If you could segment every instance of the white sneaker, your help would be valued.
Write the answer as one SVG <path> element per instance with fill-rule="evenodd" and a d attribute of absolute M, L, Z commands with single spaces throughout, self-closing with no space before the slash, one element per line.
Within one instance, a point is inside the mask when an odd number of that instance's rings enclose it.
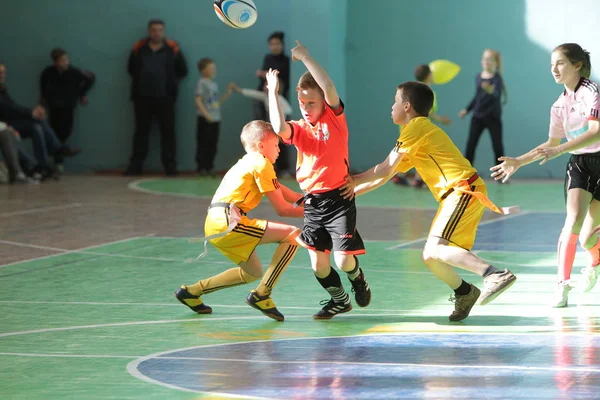
<path fill-rule="evenodd" d="M 597 281 L 600 270 L 600 266 L 594 267 L 586 267 L 581 269 L 582 276 L 580 282 L 581 289 L 583 292 L 587 292 L 591 290 L 595 285 Z"/>
<path fill-rule="evenodd" d="M 564 281 L 558 283 L 557 288 L 552 301 L 551 306 L 555 308 L 562 308 L 568 306 L 568 295 L 570 291 L 573 287 L 570 283 L 570 281 Z"/>

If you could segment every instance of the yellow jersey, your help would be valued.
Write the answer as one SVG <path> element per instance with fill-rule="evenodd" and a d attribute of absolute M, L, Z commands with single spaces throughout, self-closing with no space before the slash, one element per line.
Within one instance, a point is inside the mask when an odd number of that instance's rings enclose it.
<path fill-rule="evenodd" d="M 430 190 L 438 202 L 449 189 L 454 187 L 459 181 L 467 180 L 475 174 L 476 170 L 464 156 L 445 132 L 426 117 L 418 117 L 412 119 L 408 124 L 402 127 L 399 138 L 394 149 L 398 153 L 405 153 L 403 158 L 397 169 L 398 172 L 405 172 L 414 167 Z"/>
<path fill-rule="evenodd" d="M 242 158 L 232 167 L 228 171 L 225 175 L 213 197 L 212 203 L 223 202 L 235 204 L 239 208 L 245 213 L 247 213 L 259 204 L 264 194 L 276 190 L 280 187 L 273 165 L 269 160 L 259 153 L 248 153 Z"/>

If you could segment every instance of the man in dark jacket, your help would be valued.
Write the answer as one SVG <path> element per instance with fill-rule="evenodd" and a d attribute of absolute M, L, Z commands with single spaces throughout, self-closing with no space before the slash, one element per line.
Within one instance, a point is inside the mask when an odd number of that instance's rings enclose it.
<path fill-rule="evenodd" d="M 40 82 L 41 102 L 48 109 L 49 117 L 49 122 L 60 141 L 64 144 L 73 131 L 74 112 L 78 102 L 84 105 L 87 104 L 86 92 L 93 86 L 95 78 L 93 74 L 79 69 L 70 65 L 69 57 L 66 51 L 60 48 L 56 48 L 51 51 L 51 57 L 53 65 L 46 67 L 41 74 Z M 62 164 L 62 156 L 55 156 L 55 161 L 58 165 Z"/>
<path fill-rule="evenodd" d="M 135 44 L 129 58 L 128 71 L 132 79 L 131 93 L 135 114 L 135 129 L 132 153 L 125 175 L 140 175 L 143 171 L 143 165 L 148 152 L 148 147 L 150 127 L 153 117 L 157 118 L 161 136 L 161 159 L 166 175 L 177 175 L 175 121 L 175 104 L 180 80 L 186 76 L 188 72 L 186 63 L 178 44 L 174 41 L 165 38 L 164 29 L 164 22 L 160 20 L 151 20 L 148 24 L 148 36 Z"/>
<path fill-rule="evenodd" d="M 73 148 L 61 144 L 46 118 L 46 110 L 41 105 L 37 105 L 32 109 L 24 107 L 16 103 L 10 96 L 7 90 L 5 83 L 7 69 L 4 64 L 0 64 L 0 121 L 4 122 L 18 132 L 22 138 L 32 138 L 34 153 L 37 163 L 38 172 L 42 174 L 42 178 L 46 178 L 54 175 L 54 169 L 50 163 L 48 155 L 53 155 L 57 154 L 65 157 L 74 155 L 79 153 L 81 149 Z"/>

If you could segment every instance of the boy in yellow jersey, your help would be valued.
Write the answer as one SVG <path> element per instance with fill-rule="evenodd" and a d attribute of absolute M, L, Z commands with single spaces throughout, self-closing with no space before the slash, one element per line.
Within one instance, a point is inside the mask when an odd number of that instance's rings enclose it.
<path fill-rule="evenodd" d="M 446 133 L 427 118 L 434 101 L 433 91 L 425 84 L 418 82 L 407 82 L 398 86 L 392 111 L 392 120 L 403 127 L 395 147 L 384 161 L 367 171 L 353 177 L 355 195 L 363 194 L 384 184 L 399 170 L 403 172 L 414 167 L 440 204 L 429 233 L 423 253 L 423 261 L 431 271 L 454 291 L 455 311 L 448 317 L 452 321 L 464 320 L 480 297 L 480 305 L 488 304 L 513 284 L 516 278 L 508 269 L 501 271 L 483 261 L 470 252 L 475 240 L 477 228 L 486 207 L 502 214 L 517 212 L 519 207 L 498 208 L 487 197 L 486 186 L 473 167 L 463 156 Z M 484 278 L 484 289 L 483 293 L 475 286 L 464 281 L 457 273 L 454 266 L 476 273 Z"/>
<path fill-rule="evenodd" d="M 241 159 L 227 172 L 212 199 L 205 222 L 205 233 L 209 241 L 223 254 L 238 266 L 227 270 L 217 275 L 187 286 L 183 286 L 174 294 L 178 300 L 199 314 L 209 314 L 213 309 L 202 302 L 201 296 L 222 289 L 252 282 L 262 278 L 256 290 L 252 290 L 246 299 L 247 303 L 272 319 L 283 321 L 284 317 L 277 309 L 270 296 L 272 289 L 297 252 L 296 238 L 300 231 L 297 227 L 281 223 L 258 219 L 250 219 L 246 215 L 259 204 L 264 194 L 278 214 L 283 217 L 302 217 L 304 213 L 303 207 L 294 207 L 293 203 L 303 196 L 291 190 L 278 182 L 273 165 L 279 155 L 279 138 L 274 132 L 271 124 L 263 121 L 252 121 L 244 126 L 241 135 L 241 140 L 247 154 Z M 263 277 L 261 263 L 254 250 L 259 244 L 280 243 Z"/>

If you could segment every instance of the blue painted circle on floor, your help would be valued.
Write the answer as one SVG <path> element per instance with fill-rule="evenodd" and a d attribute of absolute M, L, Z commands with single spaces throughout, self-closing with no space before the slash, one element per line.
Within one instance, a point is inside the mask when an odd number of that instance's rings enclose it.
<path fill-rule="evenodd" d="M 312 399 L 447 398 L 588 398 L 600 392 L 600 337 L 595 335 L 560 336 L 546 335 L 508 335 L 424 334 L 416 332 L 414 334 L 316 338 L 239 343 L 176 350 L 141 361 L 136 368 L 142 375 L 164 384 L 187 390 L 279 399 L 293 398 Z"/>

